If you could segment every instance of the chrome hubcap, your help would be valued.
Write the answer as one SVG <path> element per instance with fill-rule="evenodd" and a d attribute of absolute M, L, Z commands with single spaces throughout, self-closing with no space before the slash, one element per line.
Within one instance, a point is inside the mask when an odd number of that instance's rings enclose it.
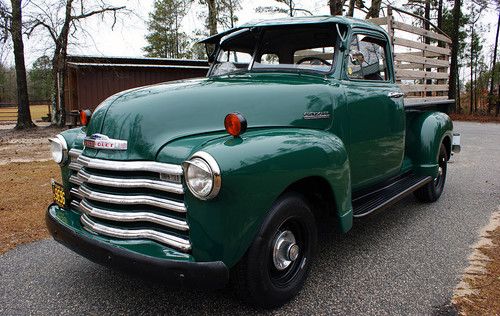
<path fill-rule="evenodd" d="M 273 262 L 276 269 L 281 271 L 285 269 L 290 266 L 290 264 L 298 258 L 300 251 L 300 249 L 296 242 L 294 234 L 291 231 L 287 230 L 280 233 L 275 239 L 273 245 Z"/>

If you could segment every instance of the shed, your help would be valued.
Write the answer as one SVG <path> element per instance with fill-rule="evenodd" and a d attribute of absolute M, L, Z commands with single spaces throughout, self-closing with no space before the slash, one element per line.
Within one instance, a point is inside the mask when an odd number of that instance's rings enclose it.
<path fill-rule="evenodd" d="M 72 122 L 71 111 L 86 109 L 93 109 L 108 97 L 118 92 L 131 88 L 175 80 L 199 77 L 204 77 L 209 69 L 208 61 L 202 60 L 194 60 L 151 58 L 107 57 L 81 56 L 68 56 L 67 61 L 68 70 L 65 80 L 65 105 L 67 116 L 67 122 Z"/>

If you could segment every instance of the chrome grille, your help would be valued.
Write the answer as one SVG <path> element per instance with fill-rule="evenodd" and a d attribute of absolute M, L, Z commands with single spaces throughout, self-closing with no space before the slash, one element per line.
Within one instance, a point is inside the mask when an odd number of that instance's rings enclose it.
<path fill-rule="evenodd" d="M 69 180 L 72 186 L 70 192 L 72 199 L 71 206 L 82 213 L 81 222 L 84 228 L 93 233 L 121 239 L 149 239 L 175 248 L 185 252 L 190 251 L 189 228 L 186 218 L 187 211 L 183 199 L 184 190 L 181 182 L 182 170 L 181 166 L 148 161 L 116 161 L 97 159 L 83 156 L 81 150 L 72 149 L 69 153 L 71 160 L 69 166 L 71 173 Z"/>

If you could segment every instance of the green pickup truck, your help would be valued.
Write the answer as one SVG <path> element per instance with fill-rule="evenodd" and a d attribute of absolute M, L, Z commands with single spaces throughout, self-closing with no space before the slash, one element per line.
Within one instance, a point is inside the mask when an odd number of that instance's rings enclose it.
<path fill-rule="evenodd" d="M 254 22 L 204 39 L 211 64 L 207 77 L 143 87 L 122 92 L 108 98 L 93 111 L 81 111 L 82 127 L 64 131 L 50 140 L 53 157 L 62 169 L 62 184 L 52 182 L 55 202 L 48 207 L 46 223 L 54 239 L 92 261 L 115 268 L 150 276 L 176 286 L 222 288 L 230 282 L 245 301 L 268 308 L 282 305 L 299 292 L 315 259 L 318 222 L 332 222 L 332 230 L 349 231 L 356 219 L 382 209 L 412 192 L 423 202 L 435 202 L 444 190 L 448 159 L 461 147 L 454 139 L 452 122 L 444 112 L 450 101 L 439 91 L 443 85 L 442 59 L 428 50 L 447 49 L 445 45 L 426 45 L 422 55 L 415 54 L 397 58 L 392 37 L 397 24 L 389 31 L 367 21 L 335 16 L 318 16 Z M 422 74 L 423 80 L 403 78 Z M 397 76 L 396 64 L 405 70 Z"/>

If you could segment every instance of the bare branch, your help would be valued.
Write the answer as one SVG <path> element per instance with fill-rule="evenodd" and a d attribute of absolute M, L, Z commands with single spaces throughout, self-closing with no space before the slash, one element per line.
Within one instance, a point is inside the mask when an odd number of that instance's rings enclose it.
<path fill-rule="evenodd" d="M 54 28 L 49 25 L 43 21 L 39 20 L 35 20 L 35 23 L 29 27 L 25 33 L 28 37 L 29 38 L 32 34 L 35 29 L 40 26 L 44 27 L 47 30 L 54 41 L 57 41 L 57 36 L 55 33 Z"/>
<path fill-rule="evenodd" d="M 120 6 L 122 7 L 105 7 L 99 10 L 92 11 L 87 13 L 83 13 L 79 15 L 75 16 L 71 16 L 71 19 L 74 20 L 78 20 L 82 19 L 87 18 L 94 15 L 101 14 L 108 12 L 114 12 L 116 15 L 116 11 L 118 11 L 127 8 L 124 6 Z"/>

